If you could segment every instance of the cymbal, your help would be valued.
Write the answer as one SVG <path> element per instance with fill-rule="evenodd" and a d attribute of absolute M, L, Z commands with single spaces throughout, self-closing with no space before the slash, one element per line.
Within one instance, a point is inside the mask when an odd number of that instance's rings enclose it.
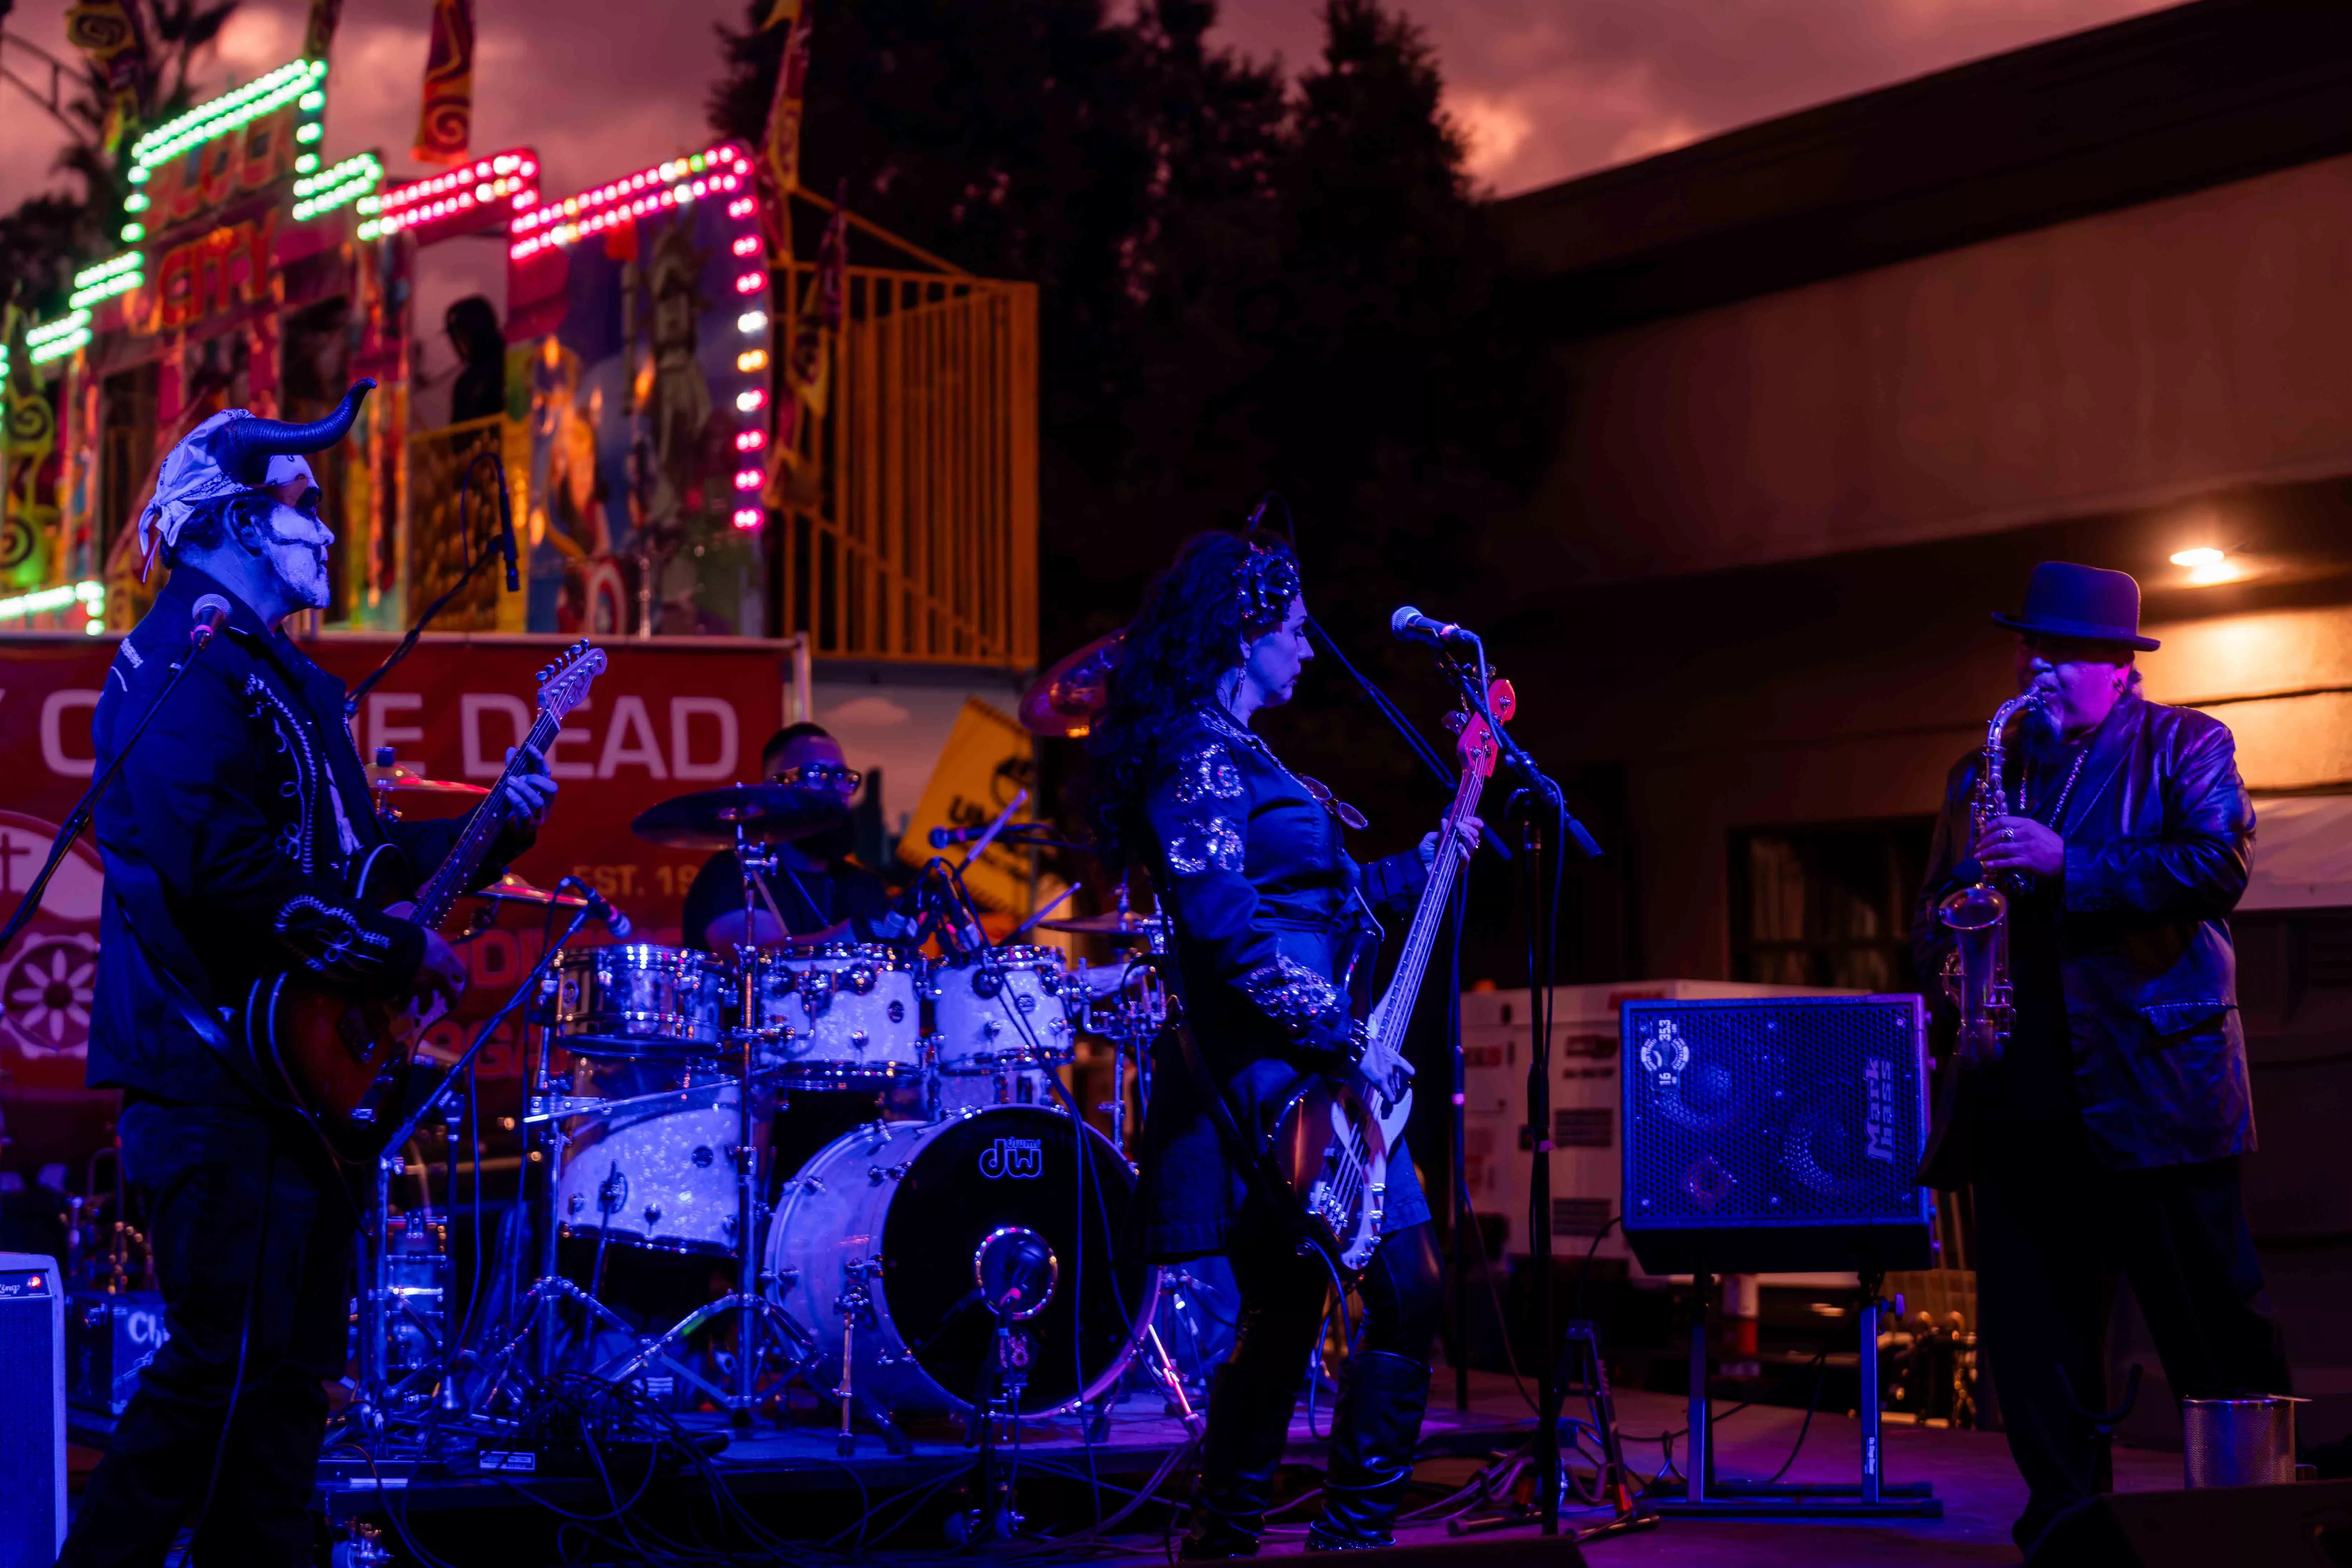
<path fill-rule="evenodd" d="M 1115 945 L 1129 945 L 1148 942 L 1152 935 L 1164 931 L 1166 928 L 1162 917 L 1127 910 L 1115 910 L 1094 915 L 1038 921 L 1040 928 L 1072 933 L 1105 936 Z"/>
<path fill-rule="evenodd" d="M 488 886 L 467 896 L 490 902 L 509 902 L 541 907 L 553 906 L 568 908 L 583 907 L 586 900 L 575 895 L 553 893 L 531 884 L 519 874 L 510 870 Z"/>
<path fill-rule="evenodd" d="M 822 832 L 849 820 L 848 800 L 835 793 L 781 784 L 761 784 L 723 787 L 672 797 L 640 814 L 630 825 L 635 836 L 665 847 L 709 851 L 733 847 L 739 823 L 752 839 L 790 841 Z"/>
<path fill-rule="evenodd" d="M 1019 723 L 1034 735 L 1079 739 L 1087 734 L 1108 701 L 1108 679 L 1127 632 L 1123 628 L 1087 644 L 1053 665 L 1024 692 L 1018 709 Z"/>
<path fill-rule="evenodd" d="M 487 797 L 491 792 L 486 787 L 458 781 L 430 778 L 396 763 L 389 767 L 370 767 L 367 771 L 372 788 L 385 788 L 396 793 L 474 798 Z"/>

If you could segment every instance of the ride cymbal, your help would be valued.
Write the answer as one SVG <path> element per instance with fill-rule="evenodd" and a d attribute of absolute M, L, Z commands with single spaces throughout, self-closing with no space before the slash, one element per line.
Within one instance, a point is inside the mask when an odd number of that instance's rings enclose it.
<path fill-rule="evenodd" d="M 708 851 L 734 847 L 739 825 L 748 837 L 762 840 L 795 840 L 835 827 L 850 819 L 849 801 L 835 792 L 804 789 L 784 784 L 761 784 L 730 786 L 680 795 L 660 803 L 639 815 L 630 826 L 638 837 L 669 847 Z"/>

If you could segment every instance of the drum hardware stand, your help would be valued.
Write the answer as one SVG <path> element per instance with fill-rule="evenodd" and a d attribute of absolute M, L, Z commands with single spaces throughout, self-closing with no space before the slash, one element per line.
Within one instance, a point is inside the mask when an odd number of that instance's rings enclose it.
<path fill-rule="evenodd" d="M 755 1047 L 773 1036 L 749 1024 L 757 1016 L 758 950 L 751 942 L 751 916 L 763 900 L 775 911 L 762 878 L 777 867 L 773 847 L 752 840 L 742 819 L 735 821 L 735 852 L 741 879 L 746 925 L 736 948 L 743 1027 L 732 1032 L 739 1055 L 738 1142 L 730 1152 L 735 1166 L 738 1203 L 733 1238 L 738 1272 L 735 1290 L 694 1310 L 619 1364 L 598 1369 L 596 1376 L 625 1382 L 656 1359 L 664 1360 L 727 1411 L 732 1427 L 749 1427 L 754 1411 L 774 1390 L 760 1384 L 761 1368 L 770 1349 L 781 1352 L 786 1380 L 796 1373 L 812 1383 L 818 1351 L 809 1334 L 773 1299 L 761 1223 L 766 1215 L 754 1131 Z M 667 1345 L 730 1313 L 737 1329 L 731 1389 L 721 1389 L 668 1353 Z M 847 1433 L 854 1402 L 877 1421 L 894 1456 L 911 1451 L 907 1439 L 870 1401 L 854 1393 L 842 1401 L 844 1429 Z M 845 1366 L 844 1389 L 851 1387 Z"/>
<path fill-rule="evenodd" d="M 1025 1390 L 1029 1352 L 1027 1337 L 1014 1326 L 1020 1295 L 1016 1287 L 992 1304 L 996 1324 L 993 1356 L 982 1363 L 982 1384 L 973 1404 L 964 1442 L 976 1448 L 969 1489 L 977 1507 L 950 1518 L 947 1528 L 951 1541 L 962 1550 L 1013 1542 L 1025 1521 L 1016 1509 L 1011 1479 L 996 1463 L 996 1431 L 1000 1422 L 1011 1430 L 1017 1448 L 1021 1395 Z"/>
<path fill-rule="evenodd" d="M 386 1362 L 391 1262 L 386 1235 L 392 1179 L 403 1171 L 402 1151 L 419 1125 L 453 1094 L 458 1076 L 467 1070 L 499 1024 L 534 994 L 562 947 L 577 935 L 593 913 L 585 904 L 574 911 L 562 934 L 549 944 L 520 982 L 507 1004 L 487 1018 L 425 1100 L 383 1143 L 385 1152 L 377 1158 L 369 1230 L 368 1286 L 362 1301 L 362 1330 L 358 1373 L 346 1418 L 363 1436 L 383 1437 L 391 1421 L 402 1415 L 395 1405 L 402 1390 L 417 1373 L 392 1384 Z M 438 1373 L 444 1383 L 455 1376 L 457 1351 L 453 1333 L 445 1334 Z"/>

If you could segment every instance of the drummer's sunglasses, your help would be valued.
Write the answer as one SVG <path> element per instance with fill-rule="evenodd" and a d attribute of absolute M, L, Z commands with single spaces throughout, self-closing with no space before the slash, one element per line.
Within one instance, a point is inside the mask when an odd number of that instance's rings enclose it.
<path fill-rule="evenodd" d="M 862 782 L 864 775 L 860 771 L 844 766 L 823 763 L 810 763 L 777 771 L 769 774 L 769 782 L 795 787 L 834 791 L 846 795 L 854 792 Z"/>

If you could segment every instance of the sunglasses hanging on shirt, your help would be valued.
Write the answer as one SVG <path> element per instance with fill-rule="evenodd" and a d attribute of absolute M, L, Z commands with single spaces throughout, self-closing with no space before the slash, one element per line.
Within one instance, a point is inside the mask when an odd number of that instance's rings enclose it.
<path fill-rule="evenodd" d="M 1343 826 L 1351 830 L 1360 830 L 1369 826 L 1369 819 L 1359 810 L 1350 805 L 1337 799 L 1333 792 L 1318 780 L 1303 775 L 1295 775 L 1310 796 L 1337 817 Z"/>

